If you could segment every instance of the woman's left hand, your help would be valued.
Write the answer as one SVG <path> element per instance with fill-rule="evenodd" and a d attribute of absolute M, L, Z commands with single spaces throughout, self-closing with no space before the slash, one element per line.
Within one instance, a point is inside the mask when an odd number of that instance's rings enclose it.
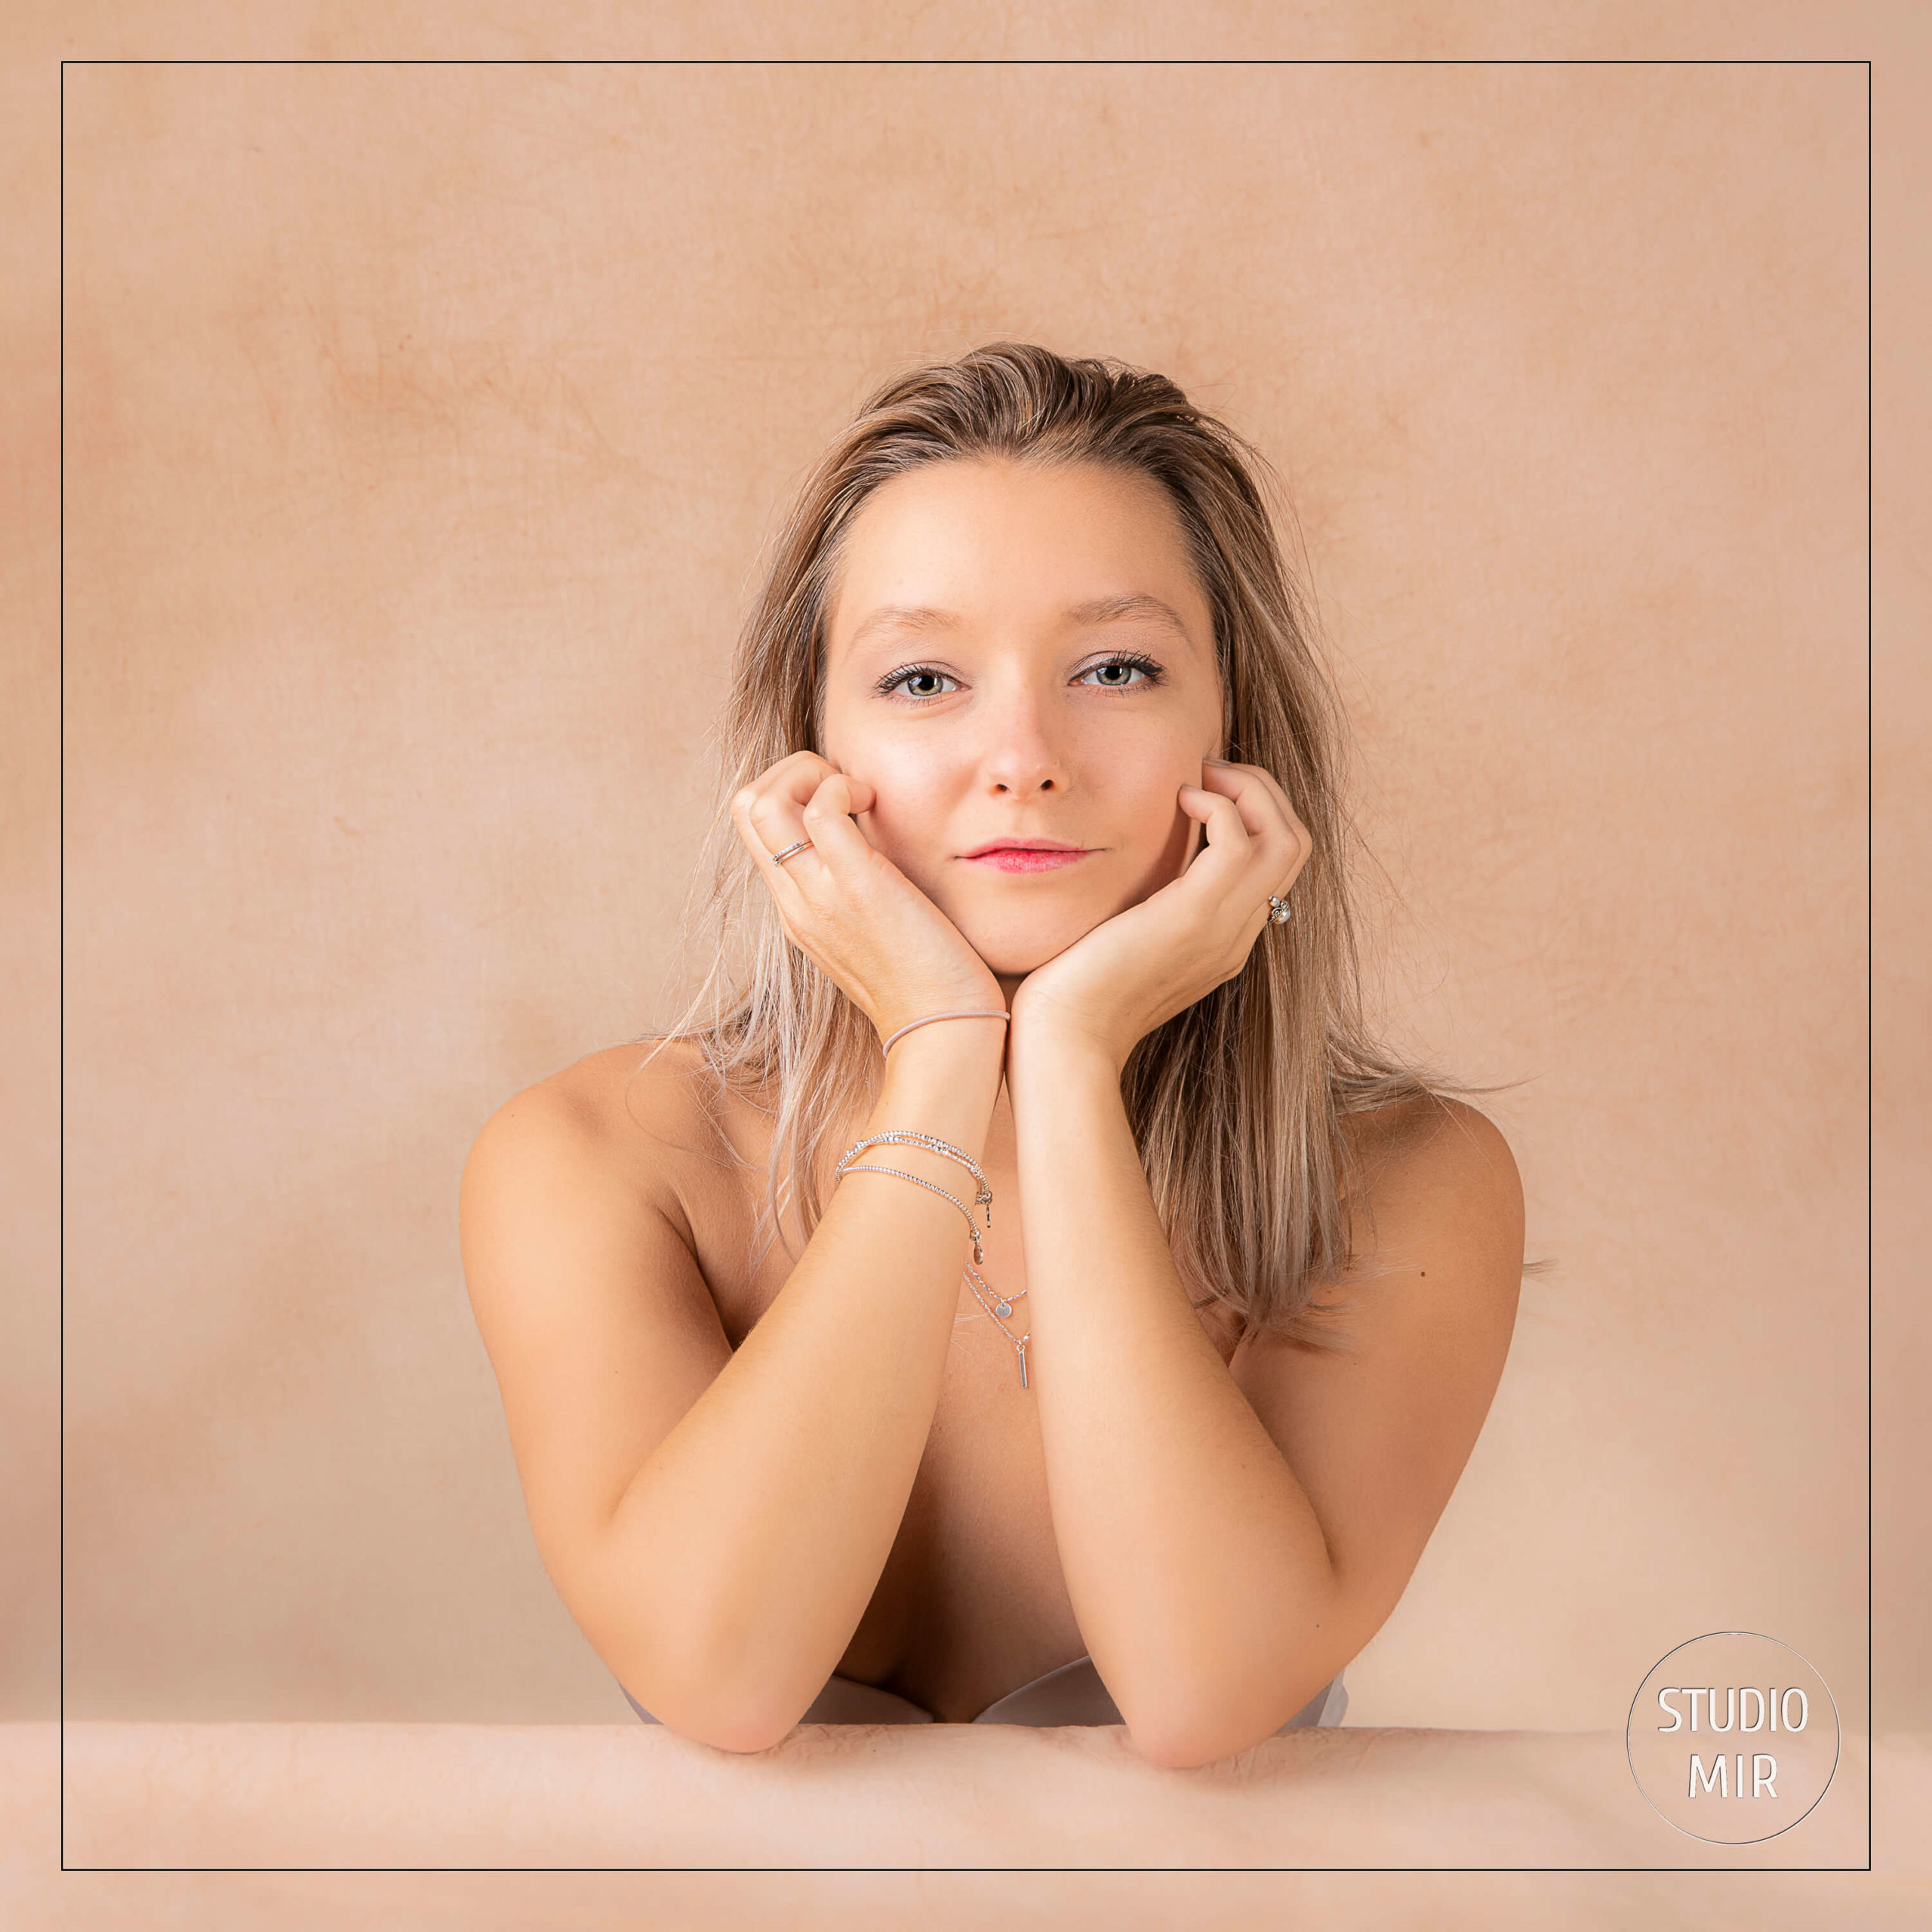
<path fill-rule="evenodd" d="M 1016 1048 L 1027 1035 L 1072 1032 L 1107 1051 L 1118 1072 L 1144 1035 L 1239 974 L 1270 916 L 1269 895 L 1285 896 L 1312 851 L 1312 841 L 1273 776 L 1254 764 L 1203 763 L 1204 788 L 1183 785 L 1177 795 L 1180 810 L 1205 826 L 1206 842 L 1182 875 L 1142 901 L 1102 923 L 1021 980 L 1013 1000 L 1011 1032 Z"/>

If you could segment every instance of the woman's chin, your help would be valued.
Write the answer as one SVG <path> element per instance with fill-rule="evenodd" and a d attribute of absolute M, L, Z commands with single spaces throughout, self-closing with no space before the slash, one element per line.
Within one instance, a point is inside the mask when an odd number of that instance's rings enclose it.
<path fill-rule="evenodd" d="M 967 928 L 961 929 L 990 971 L 1004 983 L 1020 980 L 1057 956 L 1092 929 L 1091 924 L 1070 928 L 1064 936 L 1044 939 L 1032 935 L 1023 942 L 1011 940 L 980 941 Z"/>
<path fill-rule="evenodd" d="M 1083 889 L 1077 896 L 1041 879 L 1023 882 L 1028 893 L 1041 894 L 1032 904 L 959 903 L 964 894 L 931 895 L 995 975 L 1005 979 L 1024 977 L 1057 956 L 1126 906 L 1114 902 L 1114 895 Z"/>

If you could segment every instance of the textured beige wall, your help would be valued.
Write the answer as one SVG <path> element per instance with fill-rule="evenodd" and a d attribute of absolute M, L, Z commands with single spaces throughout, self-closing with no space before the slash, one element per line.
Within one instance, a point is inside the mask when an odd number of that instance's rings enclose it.
<path fill-rule="evenodd" d="M 1397 1036 L 1478 1079 L 1534 1078 L 1494 1103 L 1524 1172 L 1531 1250 L 1561 1266 L 1526 1287 L 1515 1350 L 1485 1435 L 1402 1606 L 1350 1673 L 1352 1724 L 1612 1726 L 1660 1653 L 1710 1628 L 1761 1629 L 1802 1650 L 1858 1724 L 1866 1702 L 1866 75 L 1857 67 L 85 67 L 66 76 L 66 1678 L 68 1715 L 599 1720 L 628 1713 L 537 1566 L 456 1258 L 456 1174 L 476 1125 L 516 1087 L 666 1016 L 678 977 L 670 934 L 706 795 L 702 748 L 759 542 L 789 487 L 867 386 L 904 362 L 1008 334 L 1161 368 L 1260 442 L 1287 478 L 1363 754 L 1360 815 L 1398 895 L 1375 906 Z"/>

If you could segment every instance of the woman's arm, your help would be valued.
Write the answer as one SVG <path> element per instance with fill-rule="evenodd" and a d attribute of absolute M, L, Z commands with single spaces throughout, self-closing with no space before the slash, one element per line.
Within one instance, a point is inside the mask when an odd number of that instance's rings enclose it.
<path fill-rule="evenodd" d="M 1032 1337 L 1028 1363 L 1038 1407 L 1055 1534 L 1069 1596 L 1091 1654 L 1144 1755 L 1177 1768 L 1214 1761 L 1269 1736 L 1355 1654 L 1397 1601 L 1474 1443 L 1506 1355 L 1521 1257 L 1521 1192 L 1502 1137 L 1469 1109 L 1489 1137 L 1438 1135 L 1398 1189 L 1406 1203 L 1377 1218 L 1415 1266 L 1408 1275 L 1374 1284 L 1378 1308 L 1361 1354 L 1312 1369 L 1303 1411 L 1321 1402 L 1319 1430 L 1298 1429 L 1279 1349 L 1225 1366 L 1189 1302 L 1154 1207 L 1109 1054 L 1091 1043 L 1016 1021 L 1010 1053 Z"/>
<path fill-rule="evenodd" d="M 512 1104 L 485 1128 L 465 1171 L 462 1208 L 464 1263 L 481 1329 L 497 1372 L 539 1549 L 566 1604 L 620 1682 L 671 1728 L 729 1750 L 767 1749 L 795 1724 L 835 1668 L 872 1594 L 898 1529 L 937 1409 L 970 1236 L 956 1206 L 903 1180 L 846 1177 L 778 1295 L 734 1354 L 724 1342 L 694 1260 L 668 1229 L 635 1224 L 656 1209 L 618 1189 L 586 1193 L 583 1150 L 561 1143 L 543 1109 Z M 920 1028 L 896 1044 L 864 1136 L 893 1128 L 923 1128 L 980 1159 L 1000 1078 L 1004 1029 L 979 1022 Z M 971 1204 L 974 1183 L 959 1164 L 916 1146 L 895 1143 L 860 1157 L 919 1174 Z M 633 1260 L 648 1237 L 656 1262 Z"/>

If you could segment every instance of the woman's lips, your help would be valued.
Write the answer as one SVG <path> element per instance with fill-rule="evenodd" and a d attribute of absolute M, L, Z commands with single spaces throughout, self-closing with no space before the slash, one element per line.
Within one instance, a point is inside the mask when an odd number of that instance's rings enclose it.
<path fill-rule="evenodd" d="M 1066 851 L 1004 848 L 972 857 L 968 862 L 1012 873 L 1035 873 L 1059 870 L 1091 855 L 1084 851 Z"/>

